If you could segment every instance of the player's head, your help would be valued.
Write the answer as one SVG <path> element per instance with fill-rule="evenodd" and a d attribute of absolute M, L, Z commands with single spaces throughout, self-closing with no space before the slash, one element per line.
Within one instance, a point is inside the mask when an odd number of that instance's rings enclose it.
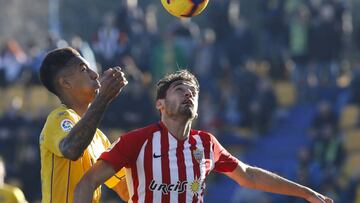
<path fill-rule="evenodd" d="M 6 174 L 4 161 L 2 157 L 0 155 L 0 187 L 4 182 L 5 176 Z"/>
<path fill-rule="evenodd" d="M 175 117 L 179 116 L 183 117 L 187 119 L 193 119 L 197 116 L 198 102 L 199 86 L 199 82 L 193 74 L 186 70 L 180 70 L 175 73 L 167 75 L 158 81 L 157 85 L 156 100 L 156 108 L 160 111 L 161 115 L 166 115 L 170 117 Z"/>
<path fill-rule="evenodd" d="M 89 64 L 75 49 L 68 47 L 66 48 L 56 49 L 48 53 L 44 59 L 41 65 L 40 70 L 40 79 L 42 83 L 48 90 L 56 95 L 61 98 L 64 94 L 68 94 L 76 96 L 77 98 L 81 98 L 85 99 L 92 100 L 96 93 L 96 91 L 100 86 L 100 85 L 97 79 L 99 77 L 97 73 L 90 69 Z"/>

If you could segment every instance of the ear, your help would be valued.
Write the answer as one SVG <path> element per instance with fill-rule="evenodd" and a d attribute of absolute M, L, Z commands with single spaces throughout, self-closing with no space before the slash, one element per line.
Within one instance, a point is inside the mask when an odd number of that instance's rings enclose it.
<path fill-rule="evenodd" d="M 156 101 L 156 109 L 160 111 L 161 111 L 162 108 L 163 110 L 164 104 L 164 99 L 159 99 L 157 100 Z"/>
<path fill-rule="evenodd" d="M 61 88 L 67 89 L 71 89 L 71 87 L 72 87 L 70 82 L 64 77 L 62 77 L 60 76 L 57 81 L 58 81 L 58 86 Z"/>

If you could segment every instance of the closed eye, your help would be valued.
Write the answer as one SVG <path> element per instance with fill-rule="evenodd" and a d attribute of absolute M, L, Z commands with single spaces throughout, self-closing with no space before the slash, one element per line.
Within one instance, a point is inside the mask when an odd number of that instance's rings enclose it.
<path fill-rule="evenodd" d="M 88 70 L 88 66 L 86 64 L 82 64 L 80 65 L 81 67 L 80 71 L 83 72 L 87 72 Z"/>

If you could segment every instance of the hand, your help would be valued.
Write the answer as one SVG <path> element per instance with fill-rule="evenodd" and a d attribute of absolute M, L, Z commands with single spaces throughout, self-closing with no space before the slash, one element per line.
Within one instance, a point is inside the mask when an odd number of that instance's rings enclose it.
<path fill-rule="evenodd" d="M 308 198 L 307 197 L 307 201 L 309 201 L 311 203 L 333 203 L 333 200 L 327 197 L 316 192 L 312 192 L 314 193 Z"/>
<path fill-rule="evenodd" d="M 99 96 L 103 97 L 110 102 L 119 95 L 119 94 L 124 86 L 128 84 L 128 82 L 125 76 L 120 67 L 114 67 L 116 68 L 111 68 L 104 72 L 104 73 L 100 79 L 100 82 L 101 86 L 99 90 Z"/>

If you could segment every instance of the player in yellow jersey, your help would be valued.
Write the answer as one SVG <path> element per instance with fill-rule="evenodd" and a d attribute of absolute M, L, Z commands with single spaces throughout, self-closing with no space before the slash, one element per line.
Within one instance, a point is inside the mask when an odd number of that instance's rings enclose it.
<path fill-rule="evenodd" d="M 106 109 L 110 102 L 119 95 L 123 87 L 127 84 L 127 80 L 119 67 L 107 69 L 99 81 L 99 75 L 90 68 L 89 64 L 77 51 L 69 47 L 55 50 L 48 53 L 42 63 L 40 70 L 40 80 L 45 87 L 59 98 L 62 104 L 48 115 L 47 119 L 40 136 L 41 168 L 42 194 L 42 203 L 71 203 L 73 198 L 73 193 L 76 185 L 85 173 L 96 161 L 102 152 L 111 145 L 105 135 L 97 128 Z M 128 197 L 126 183 L 124 179 L 124 173 L 123 169 L 105 183 L 110 188 L 117 192 L 122 199 L 126 201 Z M 93 196 L 92 202 L 99 202 L 100 196 L 100 188 L 97 188 Z"/>
<path fill-rule="evenodd" d="M 27 202 L 23 193 L 19 188 L 5 183 L 4 181 L 6 173 L 5 169 L 5 165 L 3 160 L 0 156 L 0 202 L 3 203 L 27 203 Z"/>

